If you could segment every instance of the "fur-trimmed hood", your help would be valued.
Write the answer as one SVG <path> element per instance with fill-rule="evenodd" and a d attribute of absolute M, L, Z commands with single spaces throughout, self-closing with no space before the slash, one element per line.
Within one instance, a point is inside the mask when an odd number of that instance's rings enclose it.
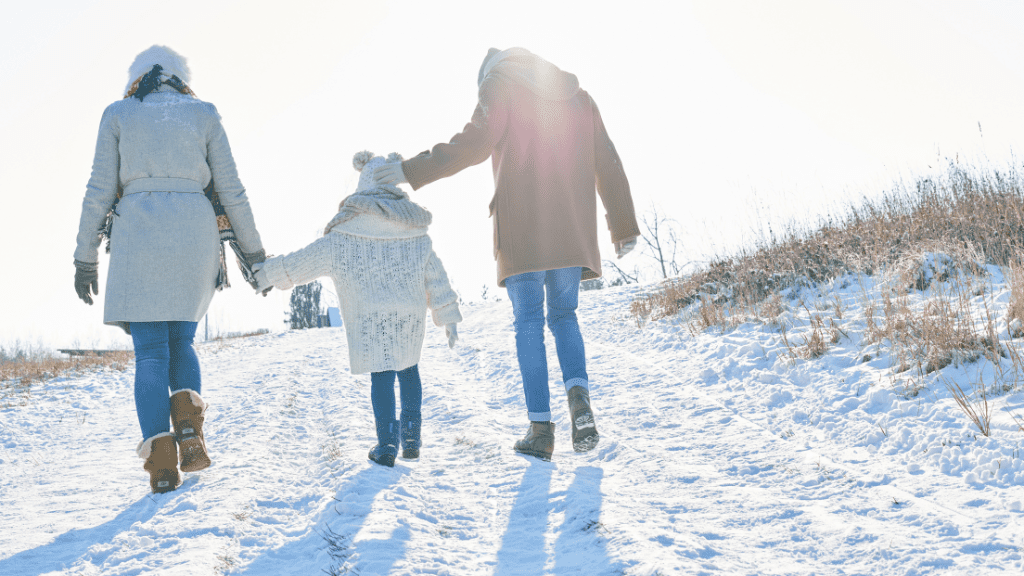
<path fill-rule="evenodd" d="M 186 85 L 191 84 L 190 70 L 184 57 L 167 46 L 155 45 L 138 54 L 128 70 L 128 79 L 124 93 L 128 93 L 135 81 L 148 72 L 157 64 L 161 65 L 163 74 L 169 77 L 176 76 Z"/>

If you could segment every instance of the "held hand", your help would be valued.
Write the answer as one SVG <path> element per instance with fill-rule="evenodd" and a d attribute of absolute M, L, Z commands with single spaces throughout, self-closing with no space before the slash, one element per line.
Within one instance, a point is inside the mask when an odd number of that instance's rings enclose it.
<path fill-rule="evenodd" d="M 98 295 L 98 275 L 96 263 L 86 263 L 75 260 L 76 272 L 74 282 L 76 292 L 79 298 L 89 305 L 93 305 L 93 301 L 90 291 L 91 289 L 92 294 Z"/>
<path fill-rule="evenodd" d="M 253 267 L 256 283 L 255 289 L 257 294 L 262 293 L 264 297 L 274 288 L 270 283 L 263 268 L 263 263 L 256 263 Z"/>
<path fill-rule="evenodd" d="M 257 262 L 252 264 L 252 269 L 256 282 L 256 286 L 254 286 L 257 294 L 261 293 L 265 297 L 273 290 L 273 286 L 270 285 L 265 273 L 262 270 L 265 264 L 265 257 L 263 261 Z"/>
<path fill-rule="evenodd" d="M 374 171 L 373 176 L 376 184 L 386 184 L 397 185 L 408 182 L 403 170 L 401 162 L 389 162 L 377 167 Z"/>
<path fill-rule="evenodd" d="M 453 348 L 455 344 L 458 340 L 457 327 L 456 329 L 457 323 L 453 323 L 445 326 L 445 332 L 448 339 L 449 348 Z"/>
<path fill-rule="evenodd" d="M 615 243 L 615 247 L 617 256 L 620 259 L 626 255 L 634 249 L 637 243 L 637 239 L 633 237 L 633 239 L 621 242 Z"/>

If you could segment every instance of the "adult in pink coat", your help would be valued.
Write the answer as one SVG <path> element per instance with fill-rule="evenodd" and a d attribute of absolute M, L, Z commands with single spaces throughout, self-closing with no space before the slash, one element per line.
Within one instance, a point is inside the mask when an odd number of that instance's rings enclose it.
<path fill-rule="evenodd" d="M 543 330 L 546 292 L 546 320 L 555 340 L 569 405 L 574 449 L 581 452 L 594 448 L 599 440 L 589 396 L 584 345 L 576 315 L 580 281 L 602 276 L 597 237 L 597 196 L 602 200 L 611 237 L 620 258 L 633 248 L 640 233 L 625 171 L 593 99 L 579 84 L 577 77 L 520 47 L 502 50 L 489 49 L 478 74 L 479 100 L 470 122 L 452 139 L 403 162 L 385 165 L 374 172 L 378 182 L 394 184 L 408 182 L 414 190 L 491 158 L 496 190 L 490 202 L 498 285 L 506 288 L 513 306 L 517 349 L 530 423 L 526 437 L 515 444 L 516 451 L 549 460 L 553 451 L 554 437 Z"/>

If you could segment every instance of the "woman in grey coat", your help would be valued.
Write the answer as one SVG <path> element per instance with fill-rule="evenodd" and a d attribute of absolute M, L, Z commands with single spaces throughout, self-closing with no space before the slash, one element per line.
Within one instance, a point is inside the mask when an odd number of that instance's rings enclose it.
<path fill-rule="evenodd" d="M 75 254 L 75 289 L 81 299 L 92 305 L 92 294 L 98 294 L 97 263 L 102 230 L 108 233 L 110 258 L 104 304 L 104 323 L 124 328 L 132 337 L 136 356 L 135 401 L 143 438 L 136 451 L 145 462 L 153 492 L 173 491 L 181 482 L 179 471 L 198 471 L 210 465 L 201 428 L 206 404 L 200 396 L 200 370 L 193 343 L 197 323 L 206 312 L 218 285 L 222 256 L 217 217 L 206 191 L 212 184 L 248 264 L 264 261 L 263 247 L 216 108 L 196 98 L 189 86 L 190 76 L 185 59 L 167 47 L 154 46 L 138 55 L 130 68 L 125 97 L 107 107 L 102 116 L 91 177 L 84 198 Z"/>

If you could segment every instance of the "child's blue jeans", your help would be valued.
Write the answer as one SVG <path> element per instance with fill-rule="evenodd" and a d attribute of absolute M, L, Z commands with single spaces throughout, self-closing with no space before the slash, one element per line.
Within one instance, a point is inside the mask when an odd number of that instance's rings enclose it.
<path fill-rule="evenodd" d="M 574 267 L 545 271 L 519 274 L 506 278 L 506 288 L 513 307 L 517 354 L 523 383 L 528 416 L 531 421 L 544 422 L 551 420 L 546 349 L 544 344 L 545 304 L 545 291 L 547 303 L 547 324 L 555 339 L 556 351 L 566 389 L 576 386 L 588 387 L 584 344 L 576 314 L 582 267 Z"/>
<path fill-rule="evenodd" d="M 376 421 L 378 425 L 395 421 L 396 402 L 395 389 L 395 384 L 396 373 L 399 382 L 401 405 L 402 412 L 412 415 L 418 418 L 421 410 L 422 394 L 422 387 L 417 365 L 396 372 L 392 370 L 371 373 L 371 400 Z"/>
<path fill-rule="evenodd" d="M 135 397 L 137 413 L 144 440 L 160 433 L 170 431 L 170 395 L 181 390 L 190 389 L 200 393 L 201 381 L 199 363 L 193 344 L 197 323 L 184 321 L 166 321 L 162 322 L 131 322 L 130 327 L 134 346 L 136 370 L 135 377 Z"/>

